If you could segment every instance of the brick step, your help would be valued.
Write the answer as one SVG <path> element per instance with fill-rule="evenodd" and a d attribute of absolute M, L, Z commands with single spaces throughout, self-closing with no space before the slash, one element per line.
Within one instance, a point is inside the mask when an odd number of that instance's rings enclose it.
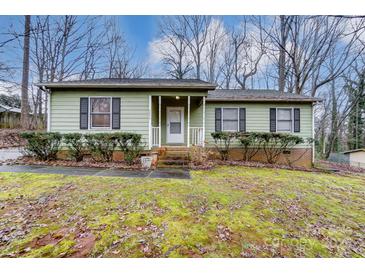
<path fill-rule="evenodd" d="M 182 157 L 184 158 L 189 156 L 189 152 L 181 151 L 168 151 L 163 153 L 162 152 L 161 157 Z"/>
<path fill-rule="evenodd" d="M 164 159 L 160 159 L 158 162 L 157 166 L 160 167 L 183 167 L 188 165 L 189 161 L 185 160 L 180 160 L 182 159 L 176 160 Z"/>
<path fill-rule="evenodd" d="M 166 146 L 162 148 L 166 151 L 184 151 L 188 152 L 189 150 L 189 148 L 182 146 Z"/>
<path fill-rule="evenodd" d="M 158 161 L 189 161 L 189 157 L 180 157 L 166 156 L 162 156 L 164 157 L 160 157 L 159 156 Z"/>

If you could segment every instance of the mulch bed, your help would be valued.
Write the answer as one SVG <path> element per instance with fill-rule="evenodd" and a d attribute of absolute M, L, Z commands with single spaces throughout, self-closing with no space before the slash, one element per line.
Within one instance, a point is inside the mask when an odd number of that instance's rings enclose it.
<path fill-rule="evenodd" d="M 299 167 L 282 165 L 278 165 L 258 162 L 234 161 L 210 160 L 201 165 L 195 165 L 192 163 L 190 163 L 189 168 L 193 170 L 208 170 L 213 168 L 217 166 L 227 165 L 232 166 L 241 166 L 259 168 L 283 169 L 287 170 L 300 171 L 314 172 L 329 173 L 337 173 L 342 175 L 351 174 L 365 174 L 365 169 L 360 168 L 352 167 L 348 165 L 332 165 L 328 167 L 322 165 L 311 168 Z M 322 160 L 318 162 L 323 162 Z"/>
<path fill-rule="evenodd" d="M 82 161 L 78 162 L 70 160 L 56 160 L 44 161 L 38 160 L 32 157 L 27 156 L 23 156 L 23 157 L 13 160 L 6 161 L 5 163 L 11 165 L 17 164 L 20 165 L 38 165 L 51 166 L 74 167 L 78 167 L 101 168 L 114 168 L 130 170 L 141 170 L 142 168 L 140 164 L 128 165 L 124 162 L 117 161 L 111 162 L 98 162 L 91 159 L 86 159 Z"/>
<path fill-rule="evenodd" d="M 20 133 L 24 131 L 20 129 L 0 129 L 0 148 L 4 148 L 15 147 L 24 146 L 25 144 L 25 140 L 20 137 Z"/>

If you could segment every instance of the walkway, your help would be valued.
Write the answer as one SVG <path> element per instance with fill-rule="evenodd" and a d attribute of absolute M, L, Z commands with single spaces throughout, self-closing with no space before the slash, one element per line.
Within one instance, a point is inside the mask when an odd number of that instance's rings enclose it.
<path fill-rule="evenodd" d="M 87 176 L 100 176 L 123 177 L 146 178 L 158 178 L 181 179 L 191 179 L 190 175 L 189 170 L 185 169 L 162 168 L 160 169 L 144 171 L 134 170 L 123 170 L 111 168 L 94 168 L 72 167 L 64 167 L 27 165 L 4 165 L 0 167 L 0 172 L 24 172 L 44 174 L 62 174 L 66 175 Z"/>
<path fill-rule="evenodd" d="M 12 147 L 10 148 L 4 148 L 0 149 L 0 161 L 13 160 L 17 159 L 18 157 L 22 156 L 21 149 L 23 148 L 17 147 Z"/>

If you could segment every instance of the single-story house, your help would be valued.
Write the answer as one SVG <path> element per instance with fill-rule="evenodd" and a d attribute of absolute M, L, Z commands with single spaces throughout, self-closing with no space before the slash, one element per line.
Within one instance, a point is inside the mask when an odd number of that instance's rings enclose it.
<path fill-rule="evenodd" d="M 0 128 L 15 128 L 19 126 L 20 125 L 20 121 L 21 111 L 19 108 L 9 106 L 1 104 L 0 105 Z"/>
<path fill-rule="evenodd" d="M 361 149 L 356 149 L 343 152 L 343 154 L 347 156 L 348 157 L 348 161 L 351 166 L 365 168 L 365 148 L 359 148 Z"/>
<path fill-rule="evenodd" d="M 188 148 L 194 145 L 213 147 L 214 143 L 210 133 L 217 131 L 244 132 L 258 131 L 265 132 L 286 132 L 298 135 L 304 138 L 313 137 L 313 105 L 320 99 L 306 96 L 267 90 L 226 90 L 216 89 L 215 85 L 204 81 L 193 79 L 178 80 L 174 79 L 96 79 L 80 81 L 69 81 L 37 84 L 43 89 L 47 90 L 50 97 L 48 106 L 49 116 L 47 130 L 64 133 L 69 132 L 79 132 L 86 133 L 104 131 L 127 131 L 141 134 L 147 150 L 173 146 L 182 146 Z M 312 144 L 303 144 L 298 146 L 291 152 L 294 156 L 307 152 L 298 164 L 308 166 L 312 164 L 313 152 Z M 237 144 L 233 144 L 237 149 L 231 153 L 232 158 L 240 158 Z"/>

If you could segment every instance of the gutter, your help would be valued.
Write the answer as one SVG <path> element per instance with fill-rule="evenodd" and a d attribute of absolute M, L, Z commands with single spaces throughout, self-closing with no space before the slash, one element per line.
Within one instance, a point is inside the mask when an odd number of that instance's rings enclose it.
<path fill-rule="evenodd" d="M 184 85 L 173 86 L 167 85 L 156 85 L 136 84 L 132 85 L 128 84 L 65 84 L 55 83 L 45 84 L 40 83 L 34 85 L 39 87 L 46 88 L 58 88 L 62 89 L 67 88 L 118 88 L 127 89 L 125 88 L 134 89 L 196 89 L 211 90 L 216 88 L 216 86 L 206 85 L 207 86 L 199 85 L 200 86 Z"/>

